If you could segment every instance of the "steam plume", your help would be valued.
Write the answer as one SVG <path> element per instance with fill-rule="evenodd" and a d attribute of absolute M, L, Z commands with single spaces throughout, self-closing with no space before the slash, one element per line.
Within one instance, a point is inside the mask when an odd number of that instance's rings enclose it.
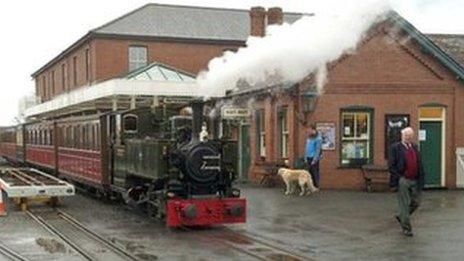
<path fill-rule="evenodd" d="M 353 53 L 366 32 L 373 23 L 379 21 L 390 9 L 389 1 L 373 0 L 360 0 L 358 1 L 350 1 L 350 5 L 343 4 L 344 1 L 325 1 L 330 8 L 317 11 L 314 16 L 305 16 L 292 24 L 275 25 L 269 26 L 265 37 L 249 37 L 244 48 L 240 48 L 237 52 L 225 52 L 222 57 L 215 58 L 209 62 L 207 71 L 200 73 L 197 79 L 203 93 L 207 96 L 220 90 L 235 90 L 239 80 L 245 80 L 250 84 L 254 84 L 268 80 L 269 76 L 278 76 L 280 82 L 296 82 L 300 81 L 311 73 L 316 73 L 316 81 L 320 92 L 326 80 L 326 65 L 346 53 Z M 310 5 L 302 9 L 310 10 Z"/>

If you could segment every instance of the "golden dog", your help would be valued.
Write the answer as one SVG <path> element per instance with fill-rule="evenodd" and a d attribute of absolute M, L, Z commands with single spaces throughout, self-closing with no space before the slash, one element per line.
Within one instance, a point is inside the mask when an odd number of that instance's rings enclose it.
<path fill-rule="evenodd" d="M 319 190 L 315 187 L 313 183 L 312 178 L 308 171 L 300 169 L 295 170 L 286 168 L 280 168 L 278 171 L 278 175 L 281 176 L 286 185 L 285 195 L 290 195 L 288 194 L 295 192 L 292 188 L 292 183 L 297 181 L 301 189 L 300 196 L 302 196 L 310 192 L 313 193 Z"/>

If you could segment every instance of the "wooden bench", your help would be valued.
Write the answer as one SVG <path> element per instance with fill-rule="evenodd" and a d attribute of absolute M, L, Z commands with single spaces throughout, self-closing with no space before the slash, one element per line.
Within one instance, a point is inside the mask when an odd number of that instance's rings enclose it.
<path fill-rule="evenodd" d="M 279 168 L 284 167 L 288 167 L 285 163 L 281 162 L 264 162 L 257 164 L 262 170 L 261 175 L 261 179 L 259 183 L 260 186 L 264 186 L 266 185 L 270 187 L 274 187 L 275 186 L 277 182 L 276 178 L 277 174 Z"/>
<path fill-rule="evenodd" d="M 368 165 L 363 165 L 361 168 L 363 174 L 364 180 L 365 178 L 366 190 L 368 192 L 372 192 L 373 190 L 373 185 L 375 184 L 384 185 L 388 186 L 389 182 L 390 176 L 388 169 L 388 166 L 382 165 L 366 164 Z"/>

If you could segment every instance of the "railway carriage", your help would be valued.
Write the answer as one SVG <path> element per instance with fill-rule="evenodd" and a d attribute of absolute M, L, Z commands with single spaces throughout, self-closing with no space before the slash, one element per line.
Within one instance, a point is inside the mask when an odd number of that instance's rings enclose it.
<path fill-rule="evenodd" d="M 57 135 L 57 143 L 55 148 L 57 156 L 56 168 L 60 176 L 77 181 L 96 189 L 96 191 L 103 192 L 110 187 L 110 178 L 108 166 L 107 132 L 106 125 L 107 115 L 103 114 L 68 118 L 55 121 L 55 128 Z"/>
<path fill-rule="evenodd" d="M 54 121 L 42 121 L 40 122 L 36 122 L 30 123 L 23 125 L 24 133 L 23 143 L 25 144 L 25 161 L 29 164 L 50 170 L 55 171 L 56 169 L 56 157 L 55 144 Z"/>
<path fill-rule="evenodd" d="M 23 163 L 25 158 L 25 150 L 23 134 L 24 134 L 24 126 L 22 125 L 15 126 L 5 127 L 0 128 L 0 155 L 1 155 L 11 162 L 16 163 Z"/>

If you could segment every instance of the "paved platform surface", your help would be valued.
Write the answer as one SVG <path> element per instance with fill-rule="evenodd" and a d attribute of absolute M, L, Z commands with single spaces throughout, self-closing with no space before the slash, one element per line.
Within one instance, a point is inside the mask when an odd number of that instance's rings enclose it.
<path fill-rule="evenodd" d="M 247 224 L 230 226 L 234 231 L 258 234 L 275 244 L 305 255 L 317 260 L 461 260 L 464 255 L 464 191 L 426 191 L 423 195 L 423 204 L 413 218 L 414 238 L 406 238 L 400 233 L 400 229 L 393 217 L 396 205 L 395 193 L 372 193 L 340 191 L 324 191 L 311 196 L 283 196 L 281 189 L 255 188 L 243 188 L 243 194 L 249 199 L 248 220 Z M 128 249 L 142 260 L 253 260 L 248 256 L 224 245 L 217 244 L 213 237 L 216 229 L 188 232 L 168 229 L 160 222 L 147 219 L 140 213 L 136 214 L 119 204 L 106 203 L 81 194 L 71 198 L 65 199 L 61 208 L 89 227 Z M 26 215 L 20 212 L 9 202 L 9 212 L 7 217 L 0 217 L 0 241 L 32 260 L 81 260 L 77 254 L 68 249 L 49 252 L 37 242 L 39 238 L 54 238 Z M 50 210 L 51 208 L 38 206 L 31 209 L 37 212 Z M 198 233 L 211 235 L 210 239 L 197 237 Z"/>

